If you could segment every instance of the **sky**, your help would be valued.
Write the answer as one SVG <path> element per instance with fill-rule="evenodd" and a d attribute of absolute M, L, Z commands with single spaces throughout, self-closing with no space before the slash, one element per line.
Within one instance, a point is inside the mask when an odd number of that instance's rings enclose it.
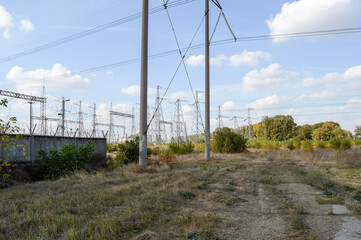
<path fill-rule="evenodd" d="M 214 33 L 210 50 L 211 66 L 211 129 L 217 128 L 218 106 L 221 106 L 223 125 L 233 127 L 232 117 L 237 116 L 239 125 L 245 125 L 249 107 L 253 123 L 261 121 L 262 117 L 283 114 L 291 114 L 299 125 L 328 121 L 340 122 L 342 128 L 353 132 L 356 125 L 361 125 L 361 33 L 359 28 L 353 33 L 287 38 L 271 37 L 280 34 L 315 32 L 361 27 L 361 0 L 264 0 L 242 1 L 219 0 L 232 31 L 241 40 L 256 36 L 272 36 L 262 40 L 235 41 L 221 42 L 234 37 L 222 17 L 215 29 L 220 10 L 210 1 L 210 30 Z M 109 122 L 108 113 L 111 101 L 115 111 L 131 113 L 133 107 L 138 117 L 139 105 L 141 21 L 137 14 L 141 13 L 142 1 L 126 0 L 28 1 L 24 0 L 12 1 L 0 0 L 0 89 L 41 96 L 43 83 L 46 89 L 47 105 L 47 116 L 56 118 L 61 108 L 60 98 L 71 99 L 66 104 L 67 118 L 73 120 L 78 118 L 78 104 L 81 100 L 86 128 L 90 128 L 92 113 L 91 107 L 95 102 L 99 122 Z M 204 44 L 204 0 L 194 0 L 176 7 L 170 7 L 178 0 L 169 0 L 168 12 L 175 30 L 176 40 L 166 10 L 157 11 L 149 16 L 149 56 L 174 51 L 157 57 L 150 57 L 148 70 L 148 104 L 154 108 L 157 86 L 161 86 L 161 95 L 166 95 L 162 105 L 164 120 L 171 121 L 175 108 L 175 101 L 181 98 L 184 118 L 187 124 L 188 134 L 192 134 L 192 121 L 194 113 L 194 100 L 192 90 L 204 91 L 204 47 L 199 44 Z M 0 110 L 0 117 L 5 119 L 15 115 L 24 130 L 29 123 L 29 105 L 24 100 L 10 99 L 9 108 Z M 80 38 L 36 51 L 31 51 L 63 39 L 133 15 L 132 20 Z M 185 54 L 185 65 L 176 70 L 181 61 L 177 45 L 177 40 L 181 48 L 192 46 Z M 125 124 L 130 133 L 130 120 L 117 116 L 115 124 Z M 150 0 L 150 9 L 159 9 L 163 4 L 163 0 Z M 39 115 L 40 104 L 34 104 L 34 114 Z M 97 68 L 119 62 L 113 67 Z M 52 129 L 56 129 L 56 123 L 52 123 Z M 200 108 L 204 113 L 204 103 Z M 139 125 L 137 117 L 136 122 L 137 130 Z"/>

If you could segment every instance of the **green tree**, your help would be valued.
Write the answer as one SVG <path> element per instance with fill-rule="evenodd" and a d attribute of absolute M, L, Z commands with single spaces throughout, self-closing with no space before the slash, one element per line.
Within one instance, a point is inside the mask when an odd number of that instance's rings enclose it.
<path fill-rule="evenodd" d="M 226 127 L 221 129 L 216 130 L 213 134 L 214 138 L 212 146 L 212 151 L 216 152 L 225 153 L 237 153 L 242 152 L 246 150 L 246 141 L 244 137 L 240 134 L 233 131 L 229 128 Z"/>
<path fill-rule="evenodd" d="M 22 137 L 18 136 L 14 139 L 11 135 L 15 134 L 20 130 L 16 125 L 16 117 L 11 117 L 6 121 L 0 118 L 0 132 L 1 136 L 0 141 L 0 147 L 2 155 L 0 155 L 0 183 L 10 178 L 10 174 L 12 166 L 9 161 L 8 157 L 9 157 L 11 151 L 17 148 L 22 148 L 25 152 L 25 146 L 20 144 L 15 140 Z M 2 99 L 0 102 L 0 108 L 6 108 L 8 103 L 7 99 Z M 25 153 L 23 154 L 27 157 Z"/>
<path fill-rule="evenodd" d="M 296 134 L 296 126 L 297 126 L 292 117 L 293 116 L 287 115 L 276 115 L 278 116 L 270 117 L 264 117 L 261 123 L 260 122 L 261 126 L 259 132 L 258 137 L 261 138 L 269 140 L 278 140 L 280 141 L 287 140 L 294 137 Z"/>
<path fill-rule="evenodd" d="M 300 126 L 297 127 L 297 138 L 299 138 L 301 140 L 312 140 L 312 126 L 307 124 L 306 125 Z"/>
<path fill-rule="evenodd" d="M 329 122 L 320 123 L 314 125 L 317 125 L 317 128 L 313 127 L 314 131 L 313 130 L 312 136 L 313 140 L 319 140 L 328 141 L 334 138 L 342 138 L 349 137 L 350 133 L 344 130 L 342 130 L 339 124 L 334 122 L 329 121 Z"/>

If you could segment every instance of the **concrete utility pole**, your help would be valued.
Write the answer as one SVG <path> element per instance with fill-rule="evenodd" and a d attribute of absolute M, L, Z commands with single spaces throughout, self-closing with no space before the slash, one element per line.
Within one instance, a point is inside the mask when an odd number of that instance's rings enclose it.
<path fill-rule="evenodd" d="M 65 101 L 64 97 L 62 97 L 62 111 L 60 115 L 62 116 L 62 122 L 61 126 L 62 130 L 62 135 L 64 138 L 65 134 L 65 102 L 68 101 L 70 101 L 70 99 L 66 99 Z"/>
<path fill-rule="evenodd" d="M 205 158 L 206 160 L 210 160 L 210 85 L 209 64 L 209 0 L 205 0 Z"/>
<path fill-rule="evenodd" d="M 140 96 L 140 125 L 139 130 L 140 134 L 139 153 L 139 165 L 144 168 L 147 166 L 147 104 L 148 76 L 148 20 L 149 4 L 149 0 L 143 0 L 142 21 L 142 32 L 141 55 L 141 73 Z"/>
<path fill-rule="evenodd" d="M 62 114 L 61 112 L 62 118 L 62 135 L 64 138 L 65 134 L 65 100 L 63 96 L 62 99 Z"/>
<path fill-rule="evenodd" d="M 30 112 L 29 127 L 29 134 L 32 135 L 33 135 L 33 109 L 32 104 L 35 103 L 31 101 L 27 102 L 30 104 Z"/>

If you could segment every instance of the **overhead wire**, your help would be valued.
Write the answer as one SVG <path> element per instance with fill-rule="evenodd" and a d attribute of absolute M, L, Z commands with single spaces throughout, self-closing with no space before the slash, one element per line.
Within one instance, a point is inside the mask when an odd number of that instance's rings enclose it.
<path fill-rule="evenodd" d="M 189 73 L 185 63 L 184 58 L 178 39 L 174 26 L 172 19 L 169 12 L 167 8 L 167 3 L 168 1 L 163 0 L 164 4 L 164 7 L 166 11 L 168 19 L 169 20 L 176 43 L 182 63 L 183 66 L 187 77 L 188 83 L 190 87 L 193 98 L 196 103 L 197 101 L 196 96 L 195 96 Z M 201 124 L 204 131 L 204 126 L 202 117 L 200 111 L 199 113 L 200 118 L 201 116 Z M 154 115 L 158 111 L 160 106 L 158 106 L 156 109 Z M 197 111 L 199 111 L 199 107 L 198 109 L 197 107 Z M 160 101 L 159 105 L 162 103 Z"/>
<path fill-rule="evenodd" d="M 236 42 L 265 40 L 276 39 L 290 38 L 305 37 L 324 36 L 329 35 L 348 34 L 355 33 L 361 33 L 361 27 L 357 27 L 353 28 L 335 29 L 328 30 L 305 32 L 291 33 L 271 35 L 264 35 L 244 37 L 238 37 Z M 140 62 L 140 58 L 136 58 L 132 59 L 123 61 L 100 66 L 61 75 L 45 78 L 45 80 L 52 80 L 74 76 L 74 75 L 85 74 L 108 69 L 114 68 Z M 154 54 L 149 56 L 149 59 L 154 59 L 168 56 L 179 53 L 179 50 L 177 49 Z M 227 39 L 215 41 L 210 43 L 210 46 L 221 45 L 234 42 L 234 38 L 230 39 Z M 204 47 L 204 43 L 202 43 L 187 47 L 181 48 L 182 51 L 187 50 L 194 50 L 199 49 Z M 43 80 L 43 78 L 39 78 L 39 79 L 22 82 L 24 84 L 33 82 Z M 17 83 L 11 83 L 13 84 L 2 85 L 5 86 L 11 86 Z"/>
<path fill-rule="evenodd" d="M 162 98 L 160 99 L 160 103 L 162 103 L 168 91 L 176 76 L 182 63 L 183 62 L 185 57 L 192 45 L 194 40 L 198 33 L 202 25 L 206 15 L 209 12 L 205 12 L 199 25 L 188 46 L 185 51 L 183 56 L 176 69 L 175 72 L 172 77 L 164 93 Z M 153 115 L 149 122 L 147 126 L 146 132 L 147 132 L 155 116 L 155 114 L 153 114 Z"/>
<path fill-rule="evenodd" d="M 132 15 L 131 15 L 124 18 L 118 19 L 99 26 L 93 28 L 55 41 L 48 43 L 42 45 L 22 52 L 6 57 L 0 58 L 0 63 L 8 62 L 13 60 L 33 54 L 41 51 L 61 45 L 81 38 L 94 34 L 119 25 L 141 18 L 142 13 L 137 13 Z M 170 9 L 176 7 L 196 1 L 194 0 L 176 0 L 167 4 Z M 155 14 L 163 10 L 163 5 L 152 8 L 149 11 L 149 15 Z"/>

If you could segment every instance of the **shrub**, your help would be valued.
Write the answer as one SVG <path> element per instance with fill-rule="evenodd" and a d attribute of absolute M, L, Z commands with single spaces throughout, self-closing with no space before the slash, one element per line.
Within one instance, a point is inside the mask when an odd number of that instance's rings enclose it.
<path fill-rule="evenodd" d="M 346 150 L 351 148 L 352 146 L 352 140 L 348 138 L 344 138 L 346 139 L 342 139 L 341 148 L 341 150 Z"/>
<path fill-rule="evenodd" d="M 139 136 L 138 136 L 133 140 L 128 140 L 123 143 L 118 144 L 118 151 L 123 152 L 125 153 L 126 157 L 125 164 L 132 163 L 137 163 L 139 160 Z M 147 148 L 147 153 L 148 157 L 152 154 L 152 150 L 149 148 Z"/>
<path fill-rule="evenodd" d="M 175 167 L 179 165 L 179 163 L 180 162 L 176 161 L 176 157 L 175 153 L 170 150 L 165 150 L 164 152 L 159 155 L 159 161 L 163 163 L 171 168 Z"/>
<path fill-rule="evenodd" d="M 321 140 L 322 141 L 318 141 L 317 143 L 317 147 L 321 149 L 325 149 L 326 147 L 326 143 L 325 142 Z"/>
<path fill-rule="evenodd" d="M 343 139 L 339 138 L 334 138 L 330 140 L 330 144 L 333 149 L 340 150 L 346 150 L 351 148 L 352 146 L 352 140 L 347 138 Z"/>
<path fill-rule="evenodd" d="M 194 144 L 194 148 L 193 152 L 198 153 L 204 153 L 205 151 L 205 144 L 203 143 L 196 143 Z"/>
<path fill-rule="evenodd" d="M 302 146 L 301 141 L 299 139 L 295 139 L 293 143 L 293 145 L 294 145 L 296 149 L 300 149 Z"/>
<path fill-rule="evenodd" d="M 83 145 L 82 145 L 77 148 L 75 144 L 71 144 L 62 146 L 60 150 L 49 150 L 48 152 L 41 150 L 38 153 L 41 160 L 40 164 L 37 168 L 36 172 L 37 178 L 42 179 L 56 179 L 61 177 L 65 175 L 84 168 L 87 161 L 90 158 L 91 154 L 94 150 L 94 142 L 89 142 Z"/>
<path fill-rule="evenodd" d="M 293 140 L 288 140 L 290 141 L 286 141 L 286 147 L 290 150 L 294 150 L 295 149 L 294 142 Z"/>
<path fill-rule="evenodd" d="M 108 168 L 112 169 L 110 170 L 116 171 L 121 169 L 122 175 L 124 175 L 124 168 L 126 160 L 126 156 L 125 152 L 118 151 L 116 156 L 114 158 L 110 157 L 107 161 Z"/>
<path fill-rule="evenodd" d="M 242 152 L 246 150 L 246 139 L 244 139 L 242 135 L 238 133 L 236 133 L 229 128 L 225 128 L 217 130 L 214 134 L 214 140 L 213 149 L 211 149 L 215 152 L 226 153 L 231 153 Z"/>
<path fill-rule="evenodd" d="M 189 142 L 183 143 L 179 143 L 181 144 L 175 143 L 171 143 L 169 144 L 169 148 L 173 153 L 177 154 L 181 154 L 181 155 L 185 154 L 189 154 L 193 152 L 194 148 L 194 147 L 193 143 L 188 141 Z"/>
<path fill-rule="evenodd" d="M 302 141 L 301 145 L 302 144 L 303 153 L 304 152 L 313 152 L 313 148 L 312 141 L 310 140 L 304 140 L 306 141 Z"/>
<path fill-rule="evenodd" d="M 108 143 L 106 145 L 107 149 L 107 152 L 112 152 L 116 151 L 116 146 L 114 144 Z"/>

